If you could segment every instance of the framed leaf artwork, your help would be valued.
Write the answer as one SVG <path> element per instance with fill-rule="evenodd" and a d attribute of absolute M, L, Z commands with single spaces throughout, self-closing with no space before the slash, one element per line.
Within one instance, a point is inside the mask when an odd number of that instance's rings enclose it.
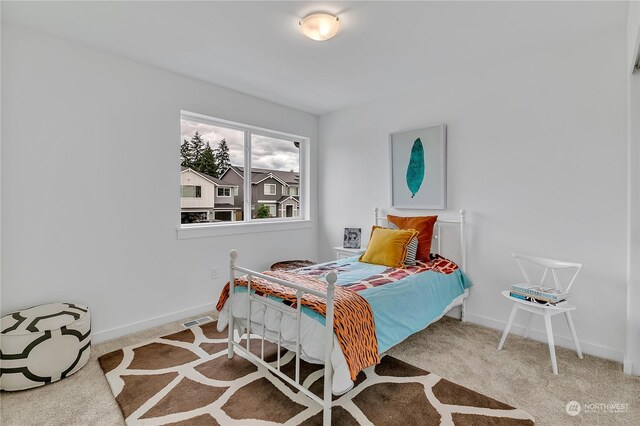
<path fill-rule="evenodd" d="M 439 124 L 431 126 L 391 133 L 389 139 L 391 207 L 398 209 L 446 209 L 446 124 Z"/>

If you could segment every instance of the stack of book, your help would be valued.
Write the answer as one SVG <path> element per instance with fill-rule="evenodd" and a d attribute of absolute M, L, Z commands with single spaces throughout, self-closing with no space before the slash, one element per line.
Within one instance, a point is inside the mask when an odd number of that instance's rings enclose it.
<path fill-rule="evenodd" d="M 569 295 L 569 293 L 560 291 L 554 288 L 523 284 L 511 285 L 510 296 L 524 300 L 553 305 L 565 301 Z"/>

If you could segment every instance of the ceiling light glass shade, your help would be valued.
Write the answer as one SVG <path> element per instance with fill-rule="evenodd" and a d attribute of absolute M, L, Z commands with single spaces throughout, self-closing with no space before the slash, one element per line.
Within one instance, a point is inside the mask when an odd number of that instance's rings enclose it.
<path fill-rule="evenodd" d="M 314 40 L 319 41 L 327 40 L 335 36 L 340 31 L 341 27 L 338 17 L 324 13 L 313 13 L 302 19 L 299 23 L 300 31 L 306 36 Z"/>

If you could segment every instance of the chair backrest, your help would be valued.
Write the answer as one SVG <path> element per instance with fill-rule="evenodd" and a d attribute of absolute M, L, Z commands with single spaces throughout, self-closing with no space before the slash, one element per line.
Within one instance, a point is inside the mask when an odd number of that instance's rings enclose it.
<path fill-rule="evenodd" d="M 558 260 L 531 256 L 515 253 L 513 255 L 525 279 L 528 284 L 533 284 L 522 264 L 521 260 L 524 260 L 544 268 L 544 271 L 541 279 L 538 285 L 543 285 L 550 270 L 556 289 L 562 291 L 569 291 L 574 283 L 578 274 L 583 267 L 583 264 Z M 556 271 L 562 269 L 576 269 L 572 276 L 566 289 L 563 289 L 561 285 Z"/>

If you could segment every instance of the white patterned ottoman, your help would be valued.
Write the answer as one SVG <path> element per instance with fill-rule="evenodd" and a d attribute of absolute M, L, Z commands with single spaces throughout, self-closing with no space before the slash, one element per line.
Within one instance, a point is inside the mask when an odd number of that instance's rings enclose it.
<path fill-rule="evenodd" d="M 57 381 L 76 372 L 88 361 L 90 354 L 91 335 L 90 314 L 88 308 L 82 305 L 66 303 L 54 303 L 33 307 L 6 315 L 0 321 L 0 389 L 10 391 L 28 389 Z"/>

